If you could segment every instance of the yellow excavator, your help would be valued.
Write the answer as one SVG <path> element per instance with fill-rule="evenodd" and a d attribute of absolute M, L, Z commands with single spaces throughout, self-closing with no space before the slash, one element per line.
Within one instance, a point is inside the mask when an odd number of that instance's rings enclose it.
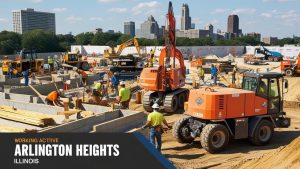
<path fill-rule="evenodd" d="M 110 48 L 112 49 L 108 49 L 104 50 L 104 58 L 109 59 L 114 59 L 119 58 L 119 57 L 124 49 L 127 47 L 134 45 L 135 46 L 139 56 L 141 56 L 140 49 L 140 47 L 137 39 L 136 38 L 132 38 L 125 42 L 120 45 L 119 46 L 117 51 L 116 53 L 114 47 Z"/>

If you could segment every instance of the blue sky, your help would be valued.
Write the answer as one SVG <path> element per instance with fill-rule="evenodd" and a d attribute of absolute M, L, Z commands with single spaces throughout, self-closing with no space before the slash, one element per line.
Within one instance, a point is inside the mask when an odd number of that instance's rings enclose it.
<path fill-rule="evenodd" d="M 29 8 L 33 8 L 37 11 L 56 12 L 56 25 L 57 33 L 66 33 L 71 32 L 75 34 L 94 30 L 96 28 L 103 28 L 105 31 L 109 29 L 123 32 L 123 21 L 135 21 L 137 30 L 141 23 L 146 20 L 149 15 L 153 15 L 160 25 L 165 24 L 165 15 L 167 11 L 168 0 L 0 0 L 0 31 L 5 30 L 12 31 L 12 10 Z M 293 35 L 300 36 L 300 9 L 300 0 L 209 0 L 174 0 L 173 3 L 175 15 L 177 19 L 177 28 L 179 28 L 180 20 L 180 11 L 183 3 L 187 3 L 190 8 L 190 14 L 192 18 L 192 22 L 196 23 L 196 28 L 201 28 L 210 23 L 214 25 L 214 31 L 218 30 L 227 31 L 227 18 L 229 14 L 238 14 L 240 19 L 240 27 L 244 33 L 251 32 L 259 32 L 264 36 L 290 37 Z"/>

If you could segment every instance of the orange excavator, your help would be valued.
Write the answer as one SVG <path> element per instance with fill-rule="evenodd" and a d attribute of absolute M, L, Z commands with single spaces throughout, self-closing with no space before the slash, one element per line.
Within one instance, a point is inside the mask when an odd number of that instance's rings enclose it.
<path fill-rule="evenodd" d="M 166 14 L 167 19 L 165 33 L 165 46 L 162 50 L 160 54 L 158 67 L 144 68 L 140 76 L 140 85 L 147 91 L 144 95 L 143 100 L 143 106 L 146 111 L 151 112 L 153 107 L 151 107 L 155 102 L 163 106 L 165 112 L 176 112 L 180 108 L 184 108 L 184 102 L 187 100 L 189 92 L 188 89 L 182 88 L 185 84 L 186 72 L 186 68 L 184 64 L 184 59 L 181 52 L 176 48 L 175 25 L 176 25 L 173 10 L 172 4 L 173 3 L 169 2 L 169 6 L 167 16 Z M 179 62 L 179 67 L 177 66 Z"/>

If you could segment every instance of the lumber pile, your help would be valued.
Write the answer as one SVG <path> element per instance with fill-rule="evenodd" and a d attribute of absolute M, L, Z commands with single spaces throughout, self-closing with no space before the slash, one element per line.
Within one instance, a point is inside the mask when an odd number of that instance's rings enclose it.
<path fill-rule="evenodd" d="M 54 119 L 42 113 L 33 112 L 31 111 L 19 110 L 15 108 L 6 106 L 0 106 L 0 118 L 2 118 L 10 120 L 28 124 L 36 126 L 44 127 L 46 126 L 55 125 L 55 123 Z"/>
<path fill-rule="evenodd" d="M 19 128 L 12 127 L 8 126 L 0 125 L 0 133 L 25 133 L 23 132 L 28 133 L 33 133 L 38 131 L 35 130 L 31 130 Z"/>

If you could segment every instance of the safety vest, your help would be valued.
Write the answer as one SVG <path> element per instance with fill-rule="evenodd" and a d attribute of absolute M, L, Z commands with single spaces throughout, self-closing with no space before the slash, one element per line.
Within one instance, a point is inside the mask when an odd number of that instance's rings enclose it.
<path fill-rule="evenodd" d="M 204 69 L 203 68 L 199 68 L 198 71 L 198 76 L 204 76 Z"/>
<path fill-rule="evenodd" d="M 52 58 L 48 58 L 48 64 L 53 64 L 53 59 Z"/>

